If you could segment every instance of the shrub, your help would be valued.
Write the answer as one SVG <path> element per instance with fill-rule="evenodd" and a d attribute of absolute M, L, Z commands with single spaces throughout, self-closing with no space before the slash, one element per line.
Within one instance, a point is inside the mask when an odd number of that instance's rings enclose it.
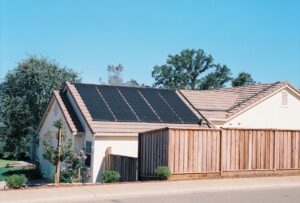
<path fill-rule="evenodd" d="M 25 186 L 27 182 L 27 179 L 25 175 L 21 174 L 22 175 L 15 175 L 17 174 L 9 176 L 5 180 L 6 184 L 9 188 L 18 189 Z"/>
<path fill-rule="evenodd" d="M 159 179 L 163 180 L 167 180 L 172 174 L 170 168 L 166 166 L 159 166 L 159 168 L 158 166 L 156 170 L 155 168 L 155 174 Z"/>
<path fill-rule="evenodd" d="M 117 171 L 106 171 L 102 173 L 102 178 L 105 183 L 107 183 L 118 182 L 121 176 L 120 175 Z"/>

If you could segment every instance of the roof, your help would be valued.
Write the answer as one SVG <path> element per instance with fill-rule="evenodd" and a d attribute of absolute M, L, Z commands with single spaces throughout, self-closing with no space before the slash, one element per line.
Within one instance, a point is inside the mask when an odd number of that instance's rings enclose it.
<path fill-rule="evenodd" d="M 300 94 L 299 90 L 292 85 L 287 82 L 275 82 L 277 83 L 265 84 L 259 84 L 248 86 L 235 87 L 231 88 L 226 88 L 211 90 L 180 90 L 186 99 L 190 101 L 193 106 L 197 109 L 207 118 L 211 120 L 225 120 L 233 116 L 255 103 L 265 98 L 271 94 L 275 92 L 281 88 L 288 86 L 296 92 Z"/>
<path fill-rule="evenodd" d="M 180 98 L 174 90 L 159 89 L 139 87 L 116 86 L 89 84 L 75 83 L 74 86 L 81 97 L 91 116 L 93 121 L 102 121 L 125 122 L 141 122 L 154 123 L 197 124 L 199 123 L 199 119 L 187 106 Z"/>
<path fill-rule="evenodd" d="M 84 132 L 84 130 L 77 116 L 68 99 L 66 94 L 59 91 L 53 91 L 53 93 L 51 99 L 43 116 L 37 129 L 37 133 L 40 130 L 49 112 L 54 101 L 56 101 L 62 113 L 71 132 L 74 133 Z"/>
<path fill-rule="evenodd" d="M 70 128 L 72 132 L 84 132 L 84 130 L 73 108 L 65 92 L 64 93 L 61 91 L 54 91 L 54 95 L 64 116 L 66 120 L 68 125 Z"/>

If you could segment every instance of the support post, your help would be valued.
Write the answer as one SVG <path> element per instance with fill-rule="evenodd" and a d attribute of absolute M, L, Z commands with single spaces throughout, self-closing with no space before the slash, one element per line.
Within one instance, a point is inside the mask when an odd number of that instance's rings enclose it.
<path fill-rule="evenodd" d="M 61 151 L 62 135 L 62 128 L 59 128 L 58 135 L 58 141 L 57 148 L 58 152 L 57 154 L 56 169 L 55 183 L 57 186 L 60 182 L 60 161 Z"/>

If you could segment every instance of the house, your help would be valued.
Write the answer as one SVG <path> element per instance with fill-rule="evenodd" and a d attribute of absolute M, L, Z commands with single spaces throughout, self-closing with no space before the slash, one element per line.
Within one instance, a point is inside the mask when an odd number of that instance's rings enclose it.
<path fill-rule="evenodd" d="M 138 133 L 150 130 L 167 127 L 186 128 L 192 129 L 207 128 L 211 127 L 210 123 L 195 109 L 183 97 L 178 91 L 171 90 L 137 87 L 113 86 L 76 83 L 71 83 L 67 82 L 63 88 L 59 91 L 54 92 L 50 102 L 37 130 L 38 134 L 37 157 L 42 173 L 46 176 L 51 176 L 53 169 L 52 164 L 43 158 L 43 141 L 49 136 L 49 132 L 53 134 L 57 131 L 53 126 L 53 122 L 59 119 L 63 119 L 67 136 L 72 139 L 74 148 L 76 151 L 84 149 L 87 156 L 86 165 L 89 169 L 89 173 L 90 177 L 89 182 L 94 182 L 101 181 L 101 175 L 104 169 L 104 163 L 105 152 L 108 147 L 111 147 L 112 153 L 127 156 L 137 157 L 138 143 Z M 55 146 L 55 139 L 53 143 Z"/>
<path fill-rule="evenodd" d="M 300 130 L 300 90 L 287 82 L 278 82 L 270 84 L 260 84 L 241 87 L 225 88 L 221 89 L 200 91 L 186 90 L 180 90 L 180 92 L 190 103 L 197 110 L 206 118 L 217 127 L 230 128 L 248 128 L 289 129 Z"/>

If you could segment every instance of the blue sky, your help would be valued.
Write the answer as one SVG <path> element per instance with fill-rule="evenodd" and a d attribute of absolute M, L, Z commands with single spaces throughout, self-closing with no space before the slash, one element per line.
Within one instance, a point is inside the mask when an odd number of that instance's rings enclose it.
<path fill-rule="evenodd" d="M 107 65 L 121 63 L 125 68 L 123 76 L 126 81 L 133 78 L 141 83 L 152 84 L 151 71 L 154 65 L 160 65 L 165 62 L 168 54 L 175 54 L 186 48 L 203 49 L 214 57 L 216 62 L 229 66 L 235 75 L 241 71 L 250 72 L 256 80 L 264 83 L 287 80 L 300 87 L 300 1 L 254 1 L 196 1 L 154 0 L 148 1 L 128 0 L 118 1 L 110 0 L 106 1 L 56 0 L 46 1 L 34 0 L 0 0 L 0 78 L 3 78 L 7 71 L 15 67 L 19 61 L 31 54 L 47 56 L 63 65 L 80 72 L 84 82 L 97 82 L 100 76 L 106 81 L 108 75 L 106 69 Z"/>

